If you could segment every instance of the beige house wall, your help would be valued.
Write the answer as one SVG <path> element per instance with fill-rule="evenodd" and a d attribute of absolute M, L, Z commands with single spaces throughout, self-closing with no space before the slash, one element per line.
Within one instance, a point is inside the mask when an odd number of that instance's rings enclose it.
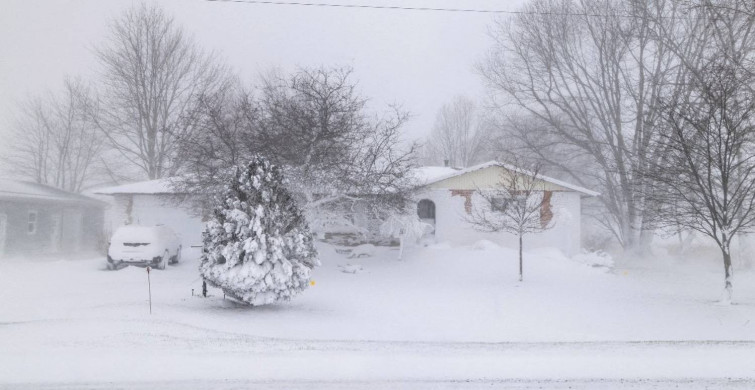
<path fill-rule="evenodd" d="M 510 179 L 511 172 L 506 168 L 498 166 L 493 166 L 474 171 L 461 175 L 449 178 L 427 185 L 426 188 L 433 189 L 446 189 L 465 190 L 488 189 L 497 187 L 502 182 L 507 183 Z M 539 189 L 546 191 L 573 191 L 556 184 L 540 180 Z"/>

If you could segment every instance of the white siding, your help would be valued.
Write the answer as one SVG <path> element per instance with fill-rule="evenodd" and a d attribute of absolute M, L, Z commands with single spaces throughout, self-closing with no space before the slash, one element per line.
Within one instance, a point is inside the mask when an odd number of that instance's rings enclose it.
<path fill-rule="evenodd" d="M 435 237 L 438 242 L 446 241 L 457 244 L 471 244 L 482 239 L 486 239 L 507 247 L 516 248 L 518 244 L 516 236 L 504 233 L 486 233 L 477 231 L 468 220 L 469 216 L 465 209 L 466 198 L 462 196 L 452 196 L 452 190 L 446 189 L 428 189 L 417 195 L 415 200 L 428 199 L 434 201 L 436 208 L 436 230 Z M 579 193 L 573 192 L 554 192 L 551 202 L 555 223 L 553 228 L 542 233 L 526 235 L 524 239 L 525 250 L 529 248 L 554 247 L 569 255 L 577 254 L 581 247 L 581 237 L 580 233 L 581 219 L 581 201 Z M 472 197 L 472 207 L 482 204 L 483 199 L 475 193 Z"/>

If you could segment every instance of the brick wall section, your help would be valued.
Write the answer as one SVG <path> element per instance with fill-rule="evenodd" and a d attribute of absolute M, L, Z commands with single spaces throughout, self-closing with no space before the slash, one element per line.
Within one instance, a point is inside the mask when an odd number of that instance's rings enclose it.
<path fill-rule="evenodd" d="M 544 229 L 552 221 L 553 213 L 551 207 L 551 199 L 553 192 L 551 191 L 545 191 L 543 195 L 543 200 L 541 206 L 540 215 L 541 225 Z"/>
<path fill-rule="evenodd" d="M 451 196 L 461 196 L 465 198 L 465 202 L 464 204 L 465 210 L 467 214 L 471 214 L 472 210 L 472 195 L 474 192 L 474 190 L 450 190 L 451 192 Z"/>

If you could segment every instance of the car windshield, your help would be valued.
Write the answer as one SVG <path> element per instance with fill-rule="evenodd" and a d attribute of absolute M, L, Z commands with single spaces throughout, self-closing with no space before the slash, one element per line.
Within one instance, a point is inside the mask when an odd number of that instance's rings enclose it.
<path fill-rule="evenodd" d="M 152 227 L 136 226 L 126 226 L 118 229 L 113 236 L 112 240 L 113 242 L 132 243 L 150 243 L 156 241 L 158 235 L 156 228 Z"/>

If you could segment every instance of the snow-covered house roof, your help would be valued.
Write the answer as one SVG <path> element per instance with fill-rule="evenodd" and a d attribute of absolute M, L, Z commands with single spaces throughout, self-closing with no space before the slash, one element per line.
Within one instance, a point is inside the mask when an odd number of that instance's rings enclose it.
<path fill-rule="evenodd" d="M 173 179 L 169 178 L 161 178 L 163 179 L 158 179 L 121 185 L 94 190 L 93 193 L 105 195 L 128 194 L 180 194 L 184 193 L 173 186 Z"/>
<path fill-rule="evenodd" d="M 533 174 L 510 165 L 495 161 L 490 161 L 485 163 L 462 169 L 448 167 L 428 166 L 413 168 L 411 175 L 418 187 L 428 186 L 449 179 L 461 176 L 492 167 L 501 167 L 505 169 L 530 175 Z M 95 194 L 107 195 L 126 194 L 180 195 L 186 193 L 177 188 L 174 184 L 178 178 L 165 178 L 104 188 L 92 191 Z M 581 193 L 585 196 L 598 196 L 599 193 L 564 181 L 538 174 L 536 178 L 559 187 Z"/>
<path fill-rule="evenodd" d="M 581 193 L 586 196 L 596 196 L 600 195 L 599 193 L 567 182 L 539 174 L 535 175 L 532 173 L 510 165 L 496 161 L 491 161 L 462 169 L 446 167 L 424 167 L 416 168 L 413 174 L 417 182 L 418 186 L 426 186 L 456 177 L 493 167 L 500 167 L 507 170 L 521 173 L 535 177 L 543 181 L 566 189 Z"/>
<path fill-rule="evenodd" d="M 95 205 L 103 206 L 102 202 L 86 196 L 66 191 L 42 184 L 24 181 L 5 179 L 0 179 L 0 200 L 8 200 L 29 199 L 39 201 L 59 202 L 70 203 L 90 203 Z"/>
<path fill-rule="evenodd" d="M 424 166 L 422 167 L 414 168 L 412 171 L 412 175 L 415 179 L 417 184 L 421 186 L 436 182 L 445 178 L 454 176 L 461 169 L 447 167 L 431 166 Z"/>

